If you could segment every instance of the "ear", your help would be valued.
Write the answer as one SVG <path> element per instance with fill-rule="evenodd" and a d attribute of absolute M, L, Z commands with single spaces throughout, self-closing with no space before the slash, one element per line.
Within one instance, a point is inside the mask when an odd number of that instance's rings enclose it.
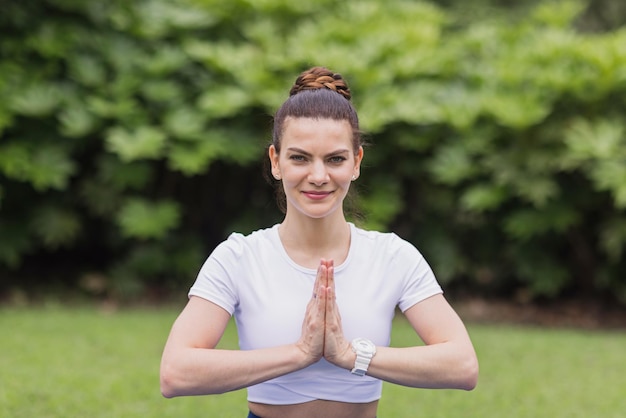
<path fill-rule="evenodd" d="M 360 146 L 357 153 L 355 155 L 354 165 L 353 178 L 355 181 L 360 175 L 360 166 L 364 155 L 364 151 L 362 146 Z"/>
<path fill-rule="evenodd" d="M 271 166 L 271 172 L 273 176 L 276 180 L 280 180 L 281 176 L 279 164 L 279 154 L 276 149 L 274 145 L 270 145 L 269 149 L 268 150 L 268 156 L 270 160 Z"/>

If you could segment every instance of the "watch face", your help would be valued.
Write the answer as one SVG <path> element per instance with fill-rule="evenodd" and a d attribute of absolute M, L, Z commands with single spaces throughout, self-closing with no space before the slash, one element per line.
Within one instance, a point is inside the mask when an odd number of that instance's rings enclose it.
<path fill-rule="evenodd" d="M 354 345 L 355 350 L 366 353 L 374 353 L 375 351 L 375 345 L 368 340 L 364 339 L 358 339 L 356 340 L 355 340 L 353 345 Z"/>

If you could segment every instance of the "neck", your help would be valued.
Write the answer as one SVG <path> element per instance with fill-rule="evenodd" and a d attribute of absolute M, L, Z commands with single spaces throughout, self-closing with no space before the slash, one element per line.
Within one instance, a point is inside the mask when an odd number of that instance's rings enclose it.
<path fill-rule="evenodd" d="M 346 220 L 342 211 L 340 209 L 335 213 L 323 218 L 316 219 L 303 216 L 292 215 L 288 212 L 280 227 L 280 233 L 283 243 L 287 246 L 303 251 L 315 253 L 333 248 L 338 246 L 349 245 L 350 237 L 350 231 Z"/>

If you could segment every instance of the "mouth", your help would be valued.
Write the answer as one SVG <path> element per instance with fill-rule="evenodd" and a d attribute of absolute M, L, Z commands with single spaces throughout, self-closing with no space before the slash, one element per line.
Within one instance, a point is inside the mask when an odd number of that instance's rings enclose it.
<path fill-rule="evenodd" d="M 333 192 L 323 191 L 303 191 L 302 194 L 306 196 L 308 198 L 312 200 L 323 200 Z"/>

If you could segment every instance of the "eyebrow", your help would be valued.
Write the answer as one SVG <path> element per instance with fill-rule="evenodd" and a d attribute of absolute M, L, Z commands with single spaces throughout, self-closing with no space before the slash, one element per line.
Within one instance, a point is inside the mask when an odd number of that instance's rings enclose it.
<path fill-rule="evenodd" d="M 296 147 L 290 147 L 286 150 L 288 151 L 301 154 L 308 157 L 312 156 L 312 154 L 306 151 Z M 345 154 L 350 152 L 350 150 L 346 149 L 339 149 L 325 155 L 325 157 L 330 157 Z"/>

